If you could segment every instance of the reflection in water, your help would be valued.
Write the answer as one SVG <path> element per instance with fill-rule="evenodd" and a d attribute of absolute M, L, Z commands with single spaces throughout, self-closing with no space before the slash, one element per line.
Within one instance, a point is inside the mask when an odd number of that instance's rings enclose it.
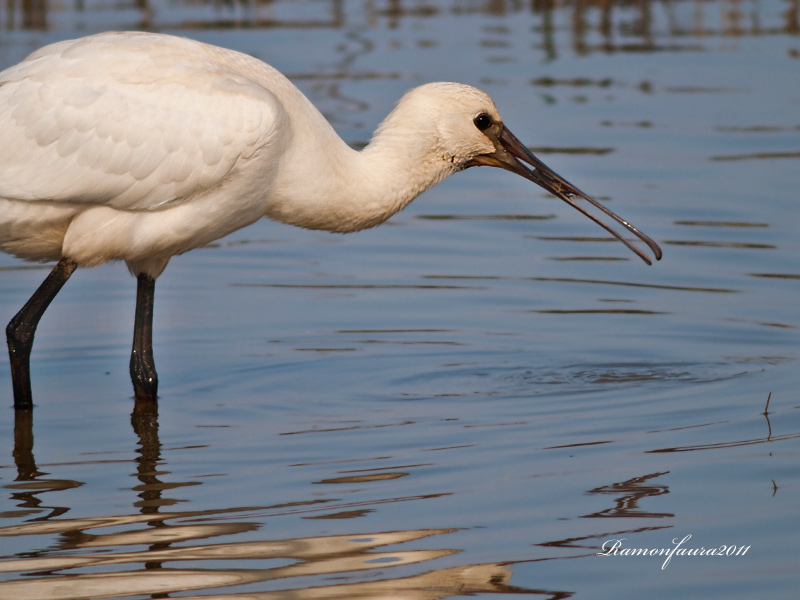
<path fill-rule="evenodd" d="M 281 598 L 384 598 L 389 594 L 396 598 L 427 600 L 482 593 L 535 595 L 555 600 L 570 597 L 572 593 L 518 588 L 510 584 L 512 563 L 476 564 L 438 569 L 394 579 L 386 578 L 387 569 L 431 561 L 458 554 L 456 549 L 422 549 L 384 550 L 386 546 L 406 545 L 421 539 L 455 533 L 455 528 L 361 533 L 277 540 L 198 543 L 204 540 L 252 532 L 260 528 L 260 523 L 228 520 L 232 513 L 285 510 L 293 504 L 200 511 L 160 512 L 179 501 L 165 496 L 167 492 L 198 482 L 169 483 L 161 478 L 168 474 L 159 437 L 157 403 L 137 401 L 130 419 L 138 440 L 135 506 L 140 514 L 68 519 L 55 518 L 70 510 L 65 506 L 17 525 L 0 528 L 0 537 L 46 536 L 48 548 L 0 559 L 0 573 L 19 574 L 24 577 L 0 582 L 0 598 L 66 600 L 142 595 L 160 598 L 176 592 L 246 585 L 304 577 L 337 575 L 338 584 L 265 592 L 235 593 L 214 597 L 266 599 Z M 37 515 L 43 511 L 40 494 L 79 486 L 79 482 L 44 479 L 33 455 L 32 411 L 16 411 L 14 456 L 18 474 L 16 483 L 5 486 L 22 507 Z M 373 571 L 383 578 L 378 581 L 347 583 L 347 575 Z M 263 567 L 237 568 L 231 561 L 263 561 Z M 318 483 L 360 482 L 358 475 Z M 121 551 L 129 546 L 145 546 L 145 550 Z M 23 517 L 27 514 L 20 512 L 5 517 Z M 307 506 L 309 502 L 297 502 L 294 506 Z M 385 473 L 390 478 L 403 474 Z M 109 533 L 96 532 L 110 527 Z M 180 569 L 170 565 L 181 562 Z"/>
<path fill-rule="evenodd" d="M 731 155 L 726 155 L 712 156 L 709 160 L 718 161 L 731 161 L 754 160 L 794 159 L 800 158 L 800 152 L 791 151 L 789 152 L 772 152 L 750 153 Z"/>
<path fill-rule="evenodd" d="M 132 428 L 139 439 L 139 455 L 136 460 L 137 466 L 137 476 L 141 484 L 132 489 L 138 493 L 140 500 L 133 505 L 140 510 L 142 514 L 158 514 L 160 508 L 177 504 L 178 500 L 163 497 L 163 492 L 182 487 L 200 485 L 200 482 L 189 482 L 167 483 L 160 480 L 159 476 L 169 473 L 159 469 L 161 462 L 161 446 L 158 434 L 158 403 L 136 401 L 131 417 Z M 158 522 L 154 520 L 154 526 L 158 526 Z"/>
<path fill-rule="evenodd" d="M 571 49 L 578 54 L 625 52 L 630 53 L 691 50 L 703 50 L 702 46 L 688 44 L 689 39 L 777 34 L 796 34 L 800 29 L 800 9 L 798 0 L 790 0 L 781 27 L 762 27 L 759 4 L 751 5 L 747 12 L 741 10 L 740 0 L 722 0 L 703 2 L 674 0 L 660 4 L 659 19 L 654 19 L 652 3 L 645 0 L 604 0 L 600 2 L 578 0 L 565 4 L 550 0 L 532 0 L 529 4 L 507 0 L 486 0 L 478 2 L 463 0 L 423 5 L 395 0 L 387 3 L 363 2 L 350 14 L 342 0 L 330 0 L 312 3 L 300 10 L 292 0 L 260 0 L 237 2 L 219 2 L 201 5 L 183 0 L 169 4 L 137 0 L 132 7 L 138 13 L 137 28 L 149 29 L 166 25 L 185 30 L 214 28 L 219 29 L 243 28 L 280 29 L 347 29 L 353 26 L 352 20 L 393 29 L 398 28 L 403 20 L 455 18 L 479 13 L 496 17 L 532 13 L 538 22 L 533 29 L 541 34 L 541 40 L 535 47 L 543 51 L 548 61 L 559 57 L 556 33 L 561 27 L 555 13 L 568 10 Z M 69 10 L 82 14 L 92 11 L 79 1 L 73 6 L 47 2 L 42 0 L 3 3 L 0 9 L 5 29 L 49 30 L 52 16 Z M 657 43 L 656 37 L 665 34 L 677 41 L 671 44 Z M 499 35 L 508 34 L 502 27 L 492 30 Z M 593 42 L 598 33 L 600 41 Z"/>
<path fill-rule="evenodd" d="M 541 543 L 536 545 L 547 548 L 574 549 L 583 550 L 580 554 L 570 556 L 566 558 L 576 558 L 596 556 L 604 541 L 613 538 L 670 528 L 667 526 L 657 526 L 655 527 L 644 527 L 633 529 L 607 531 L 597 534 L 585 536 L 573 537 Z M 554 560 L 554 558 L 535 559 L 538 560 Z"/>
<path fill-rule="evenodd" d="M 48 4 L 46 0 L 26 0 L 20 3 L 14 2 L 9 2 L 5 3 L 5 28 L 11 30 L 20 27 L 24 29 L 46 30 L 48 27 L 47 15 L 48 9 Z M 21 14 L 19 19 L 16 14 L 17 8 Z"/>
<path fill-rule="evenodd" d="M 646 453 L 663 453 L 686 452 L 702 450 L 711 450 L 754 445 L 794 439 L 800 439 L 800 433 L 796 432 L 779 435 L 773 435 L 768 409 L 769 401 L 763 414 L 766 420 L 767 426 L 766 434 L 762 437 L 751 438 L 685 446 L 655 449 L 646 451 Z"/>
<path fill-rule="evenodd" d="M 583 518 L 619 518 L 623 517 L 646 518 L 655 518 L 674 517 L 675 514 L 644 511 L 639 508 L 639 502 L 649 497 L 669 494 L 668 486 L 664 485 L 658 485 L 648 484 L 649 480 L 668 474 L 664 472 L 635 477 L 625 481 L 589 490 L 589 494 L 610 494 L 615 496 L 614 502 L 616 506 L 604 510 L 583 516 Z"/>
<path fill-rule="evenodd" d="M 723 288 L 698 287 L 690 286 L 679 286 L 623 281 L 568 278 L 541 277 L 529 277 L 521 280 L 533 281 L 589 284 L 598 285 L 622 286 L 626 287 L 678 291 L 698 292 L 707 293 L 733 293 L 737 291 Z M 424 279 L 483 280 L 481 279 L 491 280 L 504 279 L 509 280 L 509 278 L 503 278 L 496 276 L 487 276 L 483 277 L 472 275 L 467 276 L 451 275 L 426 275 Z"/>
<path fill-rule="evenodd" d="M 669 494 L 667 485 L 654 485 L 648 481 L 667 474 L 667 472 L 660 472 L 637 477 L 588 490 L 587 494 L 602 494 L 614 496 L 614 507 L 582 516 L 580 518 L 593 519 L 631 518 L 650 519 L 673 518 L 675 514 L 646 511 L 639 509 L 639 503 L 649 497 Z M 530 562 L 578 558 L 594 556 L 606 539 L 627 536 L 670 528 L 672 525 L 649 525 L 634 529 L 605 531 L 583 536 L 550 541 L 536 544 L 541 547 L 568 550 L 570 554 L 538 559 Z"/>
<path fill-rule="evenodd" d="M 773 412 L 769 410 L 772 393 L 770 392 L 767 397 L 765 408 L 762 414 L 765 418 L 767 427 L 765 436 L 761 437 L 721 442 L 701 444 L 687 446 L 656 449 L 647 451 L 647 453 L 664 453 L 685 452 L 701 450 L 709 450 L 729 448 L 761 444 L 800 438 L 800 433 L 797 432 L 774 436 L 772 430 L 772 426 L 769 415 Z M 710 424 L 696 425 L 691 427 L 703 427 L 709 425 L 715 425 L 719 423 L 708 423 Z"/>
<path fill-rule="evenodd" d="M 736 221 L 697 221 L 681 220 L 673 222 L 675 225 L 690 226 L 713 227 L 738 228 L 765 228 L 769 227 L 769 223 L 734 222 Z"/>
<path fill-rule="evenodd" d="M 793 280 L 800 280 L 800 274 L 796 273 L 754 273 L 750 274 L 751 277 L 766 278 L 786 279 Z"/>
<path fill-rule="evenodd" d="M 609 315 L 616 314 L 645 315 L 663 315 L 671 313 L 660 311 L 655 311 L 639 309 L 540 309 L 531 311 L 540 314 L 559 314 L 563 315 L 578 314 L 605 314 Z"/>
<path fill-rule="evenodd" d="M 748 243 L 740 242 L 719 242 L 692 240 L 665 240 L 661 243 L 668 245 L 681 246 L 707 247 L 720 248 L 747 249 L 775 249 L 776 247 L 771 244 Z"/>
<path fill-rule="evenodd" d="M 17 471 L 16 483 L 3 485 L 4 489 L 14 490 L 11 494 L 11 499 L 18 503 L 20 510 L 0 514 L 4 518 L 15 517 L 19 518 L 30 515 L 41 515 L 30 519 L 34 521 L 40 521 L 59 516 L 68 511 L 69 507 L 51 506 L 44 505 L 39 495 L 46 493 L 71 489 L 84 485 L 80 482 L 71 480 L 63 480 L 47 478 L 48 473 L 39 470 L 34 459 L 33 448 L 33 417 L 32 410 L 15 411 L 14 438 L 14 445 L 13 456 Z"/>
<path fill-rule="evenodd" d="M 678 286 L 619 281 L 564 278 L 531 277 L 530 281 L 554 281 L 562 283 L 582 283 L 586 284 L 620 286 L 639 288 L 658 289 L 662 290 L 683 291 L 709 293 L 732 293 L 737 291 L 735 290 L 720 288 Z"/>
<path fill-rule="evenodd" d="M 514 562 L 473 564 L 437 569 L 391 578 L 391 567 L 406 567 L 456 556 L 461 551 L 450 548 L 407 548 L 416 542 L 457 533 L 456 529 L 428 529 L 373 532 L 269 540 L 201 542 L 256 531 L 261 523 L 229 519 L 237 513 L 285 514 L 293 505 L 229 508 L 219 510 L 162 512 L 163 508 L 178 502 L 166 493 L 198 482 L 171 483 L 163 479 L 168 473 L 159 437 L 157 405 L 138 402 L 130 418 L 138 440 L 135 471 L 138 514 L 70 519 L 57 518 L 70 509 L 63 507 L 17 525 L 0 528 L 0 537 L 45 536 L 46 548 L 0 559 L 0 572 L 18 578 L 0 582 L 1 598 L 67 600 L 143 595 L 155 598 L 184 591 L 205 591 L 201 598 L 226 598 L 236 600 L 386 598 L 425 600 L 480 594 L 509 594 L 556 599 L 571 598 L 572 592 L 517 587 L 510 583 Z M 17 411 L 14 454 L 17 471 L 16 482 L 5 486 L 21 506 L 39 514 L 44 509 L 38 495 L 77 486 L 79 482 L 44 479 L 33 454 L 31 411 Z M 653 482 L 668 472 L 656 472 L 586 490 L 589 495 L 612 496 L 612 507 L 580 516 L 586 519 L 632 518 L 659 519 L 675 517 L 674 513 L 643 510 L 641 506 L 647 498 L 669 494 L 668 486 Z M 607 531 L 535 544 L 557 554 L 518 562 L 535 562 L 579 558 L 593 555 L 602 541 L 610 537 L 642 533 L 668 527 L 650 525 L 631 530 Z M 772 435 L 768 404 L 764 411 L 767 424 L 764 438 L 691 447 L 660 449 L 652 452 L 674 452 L 779 441 L 800 435 Z M 335 583 L 323 585 L 290 586 L 297 578 L 335 577 Z M 308 512 L 329 510 L 329 506 L 313 507 L 307 502 L 297 502 L 293 507 Z M 233 590 L 209 597 L 205 590 L 248 586 L 248 591 Z M 281 587 L 277 590 L 252 591 L 258 584 Z M 364 573 L 381 579 L 363 582 Z M 144 550 L 124 550 L 133 546 L 143 546 Z M 248 568 L 240 568 L 241 561 L 249 561 Z"/>

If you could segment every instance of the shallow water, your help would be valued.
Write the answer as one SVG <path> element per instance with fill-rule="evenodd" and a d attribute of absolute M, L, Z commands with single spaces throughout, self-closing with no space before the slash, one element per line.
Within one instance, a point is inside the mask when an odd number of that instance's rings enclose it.
<path fill-rule="evenodd" d="M 381 228 L 348 237 L 308 232 L 265 221 L 172 261 L 156 287 L 155 350 L 161 382 L 159 407 L 134 406 L 127 371 L 136 283 L 119 263 L 77 272 L 40 323 L 33 359 L 34 422 L 13 415 L 8 368 L 0 369 L 6 417 L 0 431 L 0 591 L 1 598 L 433 598 L 523 596 L 535 598 L 791 598 L 797 587 L 800 428 L 798 359 L 800 283 L 796 174 L 800 155 L 799 3 L 770 0 L 759 2 L 608 3 L 609 11 L 581 3 L 452 2 L 448 3 L 288 2 L 235 4 L 165 3 L 148 7 L 86 3 L 82 13 L 64 5 L 43 16 L 0 13 L 7 28 L 0 36 L 0 66 L 9 66 L 43 44 L 107 29 L 147 28 L 196 38 L 257 55 L 290 75 L 352 145 L 361 145 L 404 90 L 430 80 L 456 80 L 481 86 L 493 96 L 508 126 L 554 169 L 660 241 L 665 258 L 650 269 L 584 218 L 523 180 L 498 170 L 473 169 L 441 183 Z M 7 323 L 44 277 L 47 267 L 0 257 L 0 320 Z M 731 552 L 730 556 L 625 556 L 621 549 L 668 549 L 680 548 Z M 616 556 L 597 556 L 615 540 L 620 540 Z"/>

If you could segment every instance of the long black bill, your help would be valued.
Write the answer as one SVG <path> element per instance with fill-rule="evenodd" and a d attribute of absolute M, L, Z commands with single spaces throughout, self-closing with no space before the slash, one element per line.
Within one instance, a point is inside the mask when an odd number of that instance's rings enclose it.
<path fill-rule="evenodd" d="M 574 201 L 573 197 L 582 198 L 624 227 L 636 236 L 650 248 L 657 260 L 661 260 L 662 252 L 659 246 L 653 240 L 626 221 L 587 195 L 553 171 L 542 162 L 503 125 L 497 137 L 500 146 L 495 153 L 477 157 L 467 166 L 480 165 L 496 166 L 518 174 L 533 182 L 559 198 L 602 227 L 610 233 L 649 265 L 653 264 L 648 255 L 617 232 L 581 207 Z M 534 168 L 530 170 L 524 163 Z"/>

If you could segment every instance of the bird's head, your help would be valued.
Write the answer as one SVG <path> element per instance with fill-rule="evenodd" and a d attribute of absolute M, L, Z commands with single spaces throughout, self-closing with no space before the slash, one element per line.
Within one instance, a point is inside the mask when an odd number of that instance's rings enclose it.
<path fill-rule="evenodd" d="M 493 101 L 485 92 L 471 86 L 455 83 L 431 83 L 413 89 L 404 96 L 391 116 L 391 122 L 414 122 L 422 118 L 425 124 L 405 129 L 421 132 L 419 141 L 425 146 L 419 149 L 421 160 L 433 158 L 448 163 L 453 172 L 476 166 L 490 166 L 505 169 L 528 179 L 568 204 L 608 231 L 647 263 L 651 264 L 650 257 L 599 218 L 576 203 L 574 199 L 582 199 L 637 237 L 649 247 L 658 261 L 662 255 L 661 249 L 653 240 L 554 172 L 542 162 L 505 126 Z"/>
<path fill-rule="evenodd" d="M 411 90 L 398 102 L 397 107 L 383 125 L 413 133 L 424 146 L 424 159 L 440 161 L 448 164 L 454 172 L 466 168 L 474 157 L 494 152 L 496 147 L 493 139 L 486 135 L 483 119 L 502 125 L 502 120 L 491 98 L 481 90 L 467 85 L 447 82 L 425 84 Z M 476 118 L 483 128 L 477 127 Z"/>

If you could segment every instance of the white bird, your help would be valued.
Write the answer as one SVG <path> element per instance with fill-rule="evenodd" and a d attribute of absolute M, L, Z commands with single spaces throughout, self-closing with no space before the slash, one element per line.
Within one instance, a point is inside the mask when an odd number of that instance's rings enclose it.
<path fill-rule="evenodd" d="M 183 38 L 140 32 L 112 32 L 46 46 L 0 74 L 0 250 L 31 261 L 58 261 L 51 273 L 6 328 L 16 409 L 32 407 L 29 361 L 36 326 L 48 305 L 77 267 L 123 259 L 138 282 L 130 372 L 137 399 L 156 399 L 158 381 L 152 353 L 152 320 L 154 284 L 172 256 L 194 249 L 266 217 L 303 228 L 345 233 L 377 226 L 448 175 L 479 164 L 503 168 L 531 180 L 593 219 L 649 263 L 647 255 L 572 201 L 574 196 L 586 200 L 645 242 L 659 260 L 662 252 L 656 243 L 546 167 L 505 126 L 490 96 L 473 87 L 454 83 L 431 83 L 406 92 L 361 152 L 348 147 L 308 99 L 280 72 L 251 56 Z"/>

